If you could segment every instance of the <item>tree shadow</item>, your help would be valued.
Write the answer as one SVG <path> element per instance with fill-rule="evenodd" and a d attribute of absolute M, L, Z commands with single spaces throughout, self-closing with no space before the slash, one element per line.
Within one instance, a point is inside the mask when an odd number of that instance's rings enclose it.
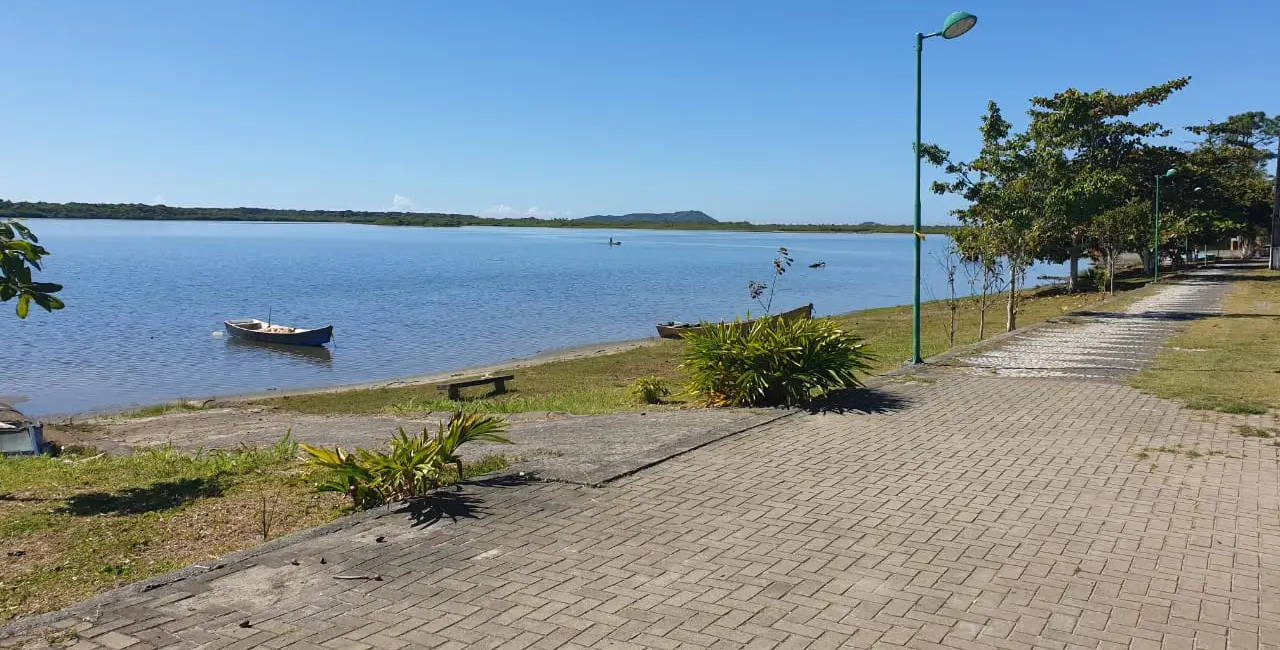
<path fill-rule="evenodd" d="M 1241 274 L 1239 273 L 1197 273 L 1193 275 L 1188 274 L 1177 278 L 1175 282 L 1186 283 L 1209 283 L 1248 281 L 1267 282 L 1280 281 L 1280 275 Z"/>
<path fill-rule="evenodd" d="M 34 497 L 20 496 L 8 493 L 0 493 L 0 502 L 31 503 L 52 501 L 59 500 L 52 498 Z"/>
<path fill-rule="evenodd" d="M 66 499 L 65 505 L 57 509 L 58 513 L 79 516 L 90 516 L 106 514 L 129 515 L 168 510 L 180 507 L 200 498 L 218 497 L 224 495 L 224 487 L 218 479 L 201 477 L 158 482 L 146 487 L 128 488 L 114 493 L 96 492 L 75 495 Z"/>
<path fill-rule="evenodd" d="M 909 401 L 899 396 L 875 389 L 862 388 L 836 391 L 813 401 L 806 408 L 812 414 L 834 413 L 839 414 L 854 413 L 879 414 L 896 412 L 911 405 Z"/>
<path fill-rule="evenodd" d="M 1094 319 L 1117 320 L 1157 320 L 1190 321 L 1223 315 L 1205 312 L 1159 311 L 1150 311 L 1138 313 L 1094 311 L 1079 311 L 1070 316 L 1085 317 Z M 1067 321 L 1067 316 L 1058 320 Z"/>
<path fill-rule="evenodd" d="M 483 497 L 470 490 L 455 491 L 447 488 L 439 490 L 427 496 L 407 500 L 393 513 L 406 515 L 410 520 L 412 528 L 423 528 L 428 527 L 446 518 L 455 523 L 460 519 L 477 519 L 487 512 Z M 490 488 L 510 488 L 523 486 L 537 479 L 531 474 L 513 475 L 515 474 L 462 482 L 459 486 Z"/>
<path fill-rule="evenodd" d="M 1217 313 L 1211 312 L 1155 311 L 1151 311 L 1140 313 L 1104 312 L 1082 311 L 1075 315 L 1098 319 L 1112 319 L 1123 320 L 1127 319 L 1152 320 L 1189 321 L 1205 319 L 1280 319 L 1280 314 Z"/>

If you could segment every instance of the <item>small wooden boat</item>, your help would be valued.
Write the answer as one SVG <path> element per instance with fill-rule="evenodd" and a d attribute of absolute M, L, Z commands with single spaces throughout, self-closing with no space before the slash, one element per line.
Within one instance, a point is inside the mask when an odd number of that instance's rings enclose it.
<path fill-rule="evenodd" d="M 692 331 L 698 331 L 704 328 L 719 325 L 712 323 L 691 324 L 674 322 L 669 322 L 656 325 L 659 337 L 663 338 L 674 339 L 680 338 L 685 334 Z M 778 314 L 775 316 L 787 320 L 807 320 L 812 318 L 813 304 L 809 304 L 789 311 Z M 746 325 L 760 319 L 752 319 L 739 324 Z M 719 323 L 723 324 L 734 324 L 732 323 Z"/>
<path fill-rule="evenodd" d="M 42 453 L 47 449 L 43 436 L 43 426 L 39 421 L 25 416 L 10 405 L 0 402 L 0 457 L 11 455 L 37 455 Z"/>
<path fill-rule="evenodd" d="M 826 265 L 825 261 L 819 261 L 814 263 L 808 264 L 809 268 L 824 268 Z"/>
<path fill-rule="evenodd" d="M 267 343 L 306 346 L 322 346 L 332 339 L 333 326 L 314 329 L 302 329 L 272 324 L 256 319 L 224 321 L 226 332 L 232 336 Z"/>

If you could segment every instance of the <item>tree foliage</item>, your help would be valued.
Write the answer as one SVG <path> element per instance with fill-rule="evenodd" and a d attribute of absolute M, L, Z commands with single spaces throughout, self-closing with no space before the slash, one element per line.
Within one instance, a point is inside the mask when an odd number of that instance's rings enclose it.
<path fill-rule="evenodd" d="M 933 183 L 934 193 L 957 195 L 967 204 L 953 213 L 962 225 L 954 234 L 964 259 L 974 267 L 969 276 L 977 282 L 977 270 L 1001 267 L 1010 290 L 1008 328 L 1016 326 L 1016 291 L 1028 266 L 1035 260 L 1070 261 L 1073 287 L 1078 257 L 1088 254 L 1114 275 L 1118 255 L 1138 252 L 1149 271 L 1156 242 L 1179 263 L 1183 249 L 1237 235 L 1251 242 L 1270 228 L 1273 185 L 1267 167 L 1280 136 L 1280 118 L 1256 111 L 1233 115 L 1223 121 L 1185 127 L 1200 138 L 1187 149 L 1167 144 L 1173 130 L 1158 122 L 1139 119 L 1140 111 L 1164 103 L 1190 83 L 1187 76 L 1129 93 L 1068 89 L 1052 96 L 1030 98 L 1025 129 L 1016 130 L 992 101 L 980 122 L 981 149 L 971 161 L 955 161 L 948 151 L 935 144 L 922 145 L 919 156 L 942 169 L 948 180 Z M 1160 242 L 1153 241 L 1156 177 L 1162 177 L 1160 204 Z M 1168 169 L 1177 169 L 1173 177 L 1165 178 Z"/>
<path fill-rule="evenodd" d="M 62 286 L 54 283 L 40 282 L 33 279 L 32 271 L 42 270 L 42 259 L 50 254 L 40 243 L 35 234 L 19 221 L 11 220 L 0 220 L 0 303 L 16 299 L 16 313 L 19 318 L 26 318 L 32 301 L 47 311 L 64 308 L 64 302 L 52 294 L 62 290 Z"/>

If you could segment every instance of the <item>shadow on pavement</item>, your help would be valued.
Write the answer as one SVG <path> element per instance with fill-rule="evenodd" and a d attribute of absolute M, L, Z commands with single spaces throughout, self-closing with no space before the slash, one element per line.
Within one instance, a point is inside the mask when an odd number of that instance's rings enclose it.
<path fill-rule="evenodd" d="M 1152 311 L 1140 313 L 1105 312 L 1083 311 L 1072 315 L 1101 319 L 1134 319 L 1187 321 L 1211 318 L 1236 319 L 1275 319 L 1280 318 L 1280 314 L 1213 313 L 1209 312 Z"/>
<path fill-rule="evenodd" d="M 458 491 L 448 488 L 437 491 L 426 497 L 409 500 L 393 513 L 408 515 L 413 528 L 428 527 L 446 518 L 455 523 L 460 519 L 476 519 L 487 512 L 481 496 L 465 489 Z M 531 475 L 507 475 L 465 482 L 466 487 L 501 488 L 510 488 L 523 486 L 537 480 Z"/>
<path fill-rule="evenodd" d="M 853 413 L 877 414 L 894 412 L 910 406 L 910 402 L 899 396 L 876 389 L 863 388 L 839 391 L 828 395 L 811 403 L 808 408 L 809 412 L 814 414 L 827 413 L 844 414 Z"/>
<path fill-rule="evenodd" d="M 1226 282 L 1253 281 L 1265 282 L 1280 281 L 1280 275 L 1242 274 L 1244 273 L 1216 273 L 1200 272 L 1193 275 L 1189 274 L 1178 277 L 1175 282 L 1181 283 Z"/>

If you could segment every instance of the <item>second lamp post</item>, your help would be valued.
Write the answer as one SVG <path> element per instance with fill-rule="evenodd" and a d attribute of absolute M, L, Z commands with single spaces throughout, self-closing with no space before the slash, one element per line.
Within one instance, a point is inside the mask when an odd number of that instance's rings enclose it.
<path fill-rule="evenodd" d="M 1159 255 L 1160 210 L 1160 186 L 1162 178 L 1172 178 L 1178 171 L 1174 168 L 1170 168 L 1164 174 L 1155 176 L 1155 213 L 1152 262 L 1153 266 L 1153 283 L 1158 282 L 1158 273 L 1160 260 Z"/>

